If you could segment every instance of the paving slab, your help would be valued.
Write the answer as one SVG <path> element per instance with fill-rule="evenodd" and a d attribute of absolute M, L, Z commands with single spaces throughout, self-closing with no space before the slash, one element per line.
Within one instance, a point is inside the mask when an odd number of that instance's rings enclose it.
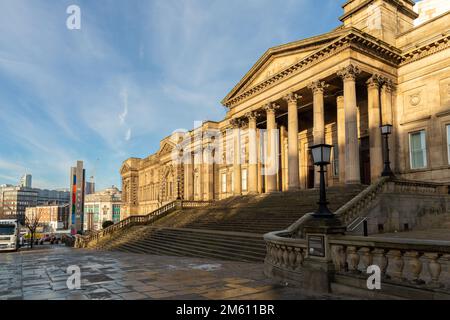
<path fill-rule="evenodd" d="M 191 299 L 197 300 L 210 299 L 252 299 L 259 300 L 288 299 L 333 299 L 341 298 L 330 295 L 318 296 L 303 292 L 299 288 L 281 286 L 278 282 L 266 278 L 263 273 L 263 263 L 247 263 L 209 259 L 134 254 L 130 253 L 97 251 L 82 249 L 75 249 L 58 246 L 54 248 L 47 248 L 34 251 L 0 254 L 0 300 L 20 299 L 29 300 L 129 300 L 156 299 L 160 300 Z M 67 283 L 69 266 L 78 266 L 81 271 L 81 290 L 68 290 Z"/>

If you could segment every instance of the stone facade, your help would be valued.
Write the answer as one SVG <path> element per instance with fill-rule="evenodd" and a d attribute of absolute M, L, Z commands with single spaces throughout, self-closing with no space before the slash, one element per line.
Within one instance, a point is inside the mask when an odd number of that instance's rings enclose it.
<path fill-rule="evenodd" d="M 121 219 L 121 193 L 119 189 L 113 186 L 113 187 L 107 189 L 96 193 L 90 194 L 85 196 L 84 211 L 84 230 L 89 231 L 97 231 L 102 229 L 103 222 L 107 221 L 111 221 L 115 223 L 119 222 Z"/>
<path fill-rule="evenodd" d="M 331 32 L 269 49 L 222 101 L 228 110 L 225 119 L 219 122 L 205 122 L 190 132 L 176 133 L 162 141 L 159 152 L 144 159 L 131 158 L 125 161 L 121 169 L 123 185 L 123 206 L 124 216 L 145 214 L 180 197 L 186 200 L 216 200 L 244 194 L 288 191 L 316 187 L 318 182 L 309 149 L 313 144 L 326 143 L 335 146 L 327 175 L 327 185 L 348 184 L 369 184 L 381 175 L 385 150 L 379 127 L 383 124 L 393 124 L 393 133 L 389 139 L 391 166 L 398 177 L 427 181 L 450 182 L 450 176 L 450 47 L 450 12 L 443 13 L 414 27 L 414 21 L 420 16 L 413 10 L 414 2 L 409 0 L 349 0 L 343 4 L 344 13 L 340 18 L 342 25 Z"/>

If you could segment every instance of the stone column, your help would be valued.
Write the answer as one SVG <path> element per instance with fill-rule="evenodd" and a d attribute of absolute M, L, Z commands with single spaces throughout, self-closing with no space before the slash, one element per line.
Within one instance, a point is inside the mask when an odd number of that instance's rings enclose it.
<path fill-rule="evenodd" d="M 205 176 L 205 181 L 202 182 L 205 184 L 204 193 L 205 195 L 204 200 L 212 200 L 214 199 L 213 172 L 213 165 L 212 167 L 213 159 L 212 154 L 213 150 L 213 147 L 208 145 L 209 146 L 204 147 L 203 152 L 203 160 L 205 173 L 204 178 Z"/>
<path fill-rule="evenodd" d="M 194 179 L 194 200 L 198 201 L 202 201 L 203 199 L 203 151 L 201 146 L 197 146 L 194 155 L 194 174 L 195 176 L 197 172 L 197 179 Z M 199 193 L 195 194 L 195 190 L 198 186 L 198 192 Z"/>
<path fill-rule="evenodd" d="M 242 166 L 241 157 L 241 139 L 240 135 L 241 119 L 232 119 L 230 122 L 233 128 L 234 147 L 233 150 L 234 160 L 233 158 L 234 186 L 234 195 L 242 195 L 242 171 L 241 164 Z"/>
<path fill-rule="evenodd" d="M 260 115 L 256 112 L 252 112 L 245 114 L 248 120 L 249 144 L 249 155 L 248 178 L 248 191 L 250 194 L 254 194 L 258 193 L 258 156 L 257 133 L 257 117 Z"/>
<path fill-rule="evenodd" d="M 267 131 L 268 135 L 266 159 L 264 169 L 264 173 L 266 176 L 267 185 L 266 186 L 266 192 L 268 193 L 277 191 L 277 176 L 279 167 L 278 160 L 278 151 L 279 145 L 278 138 L 279 136 L 277 128 L 276 119 L 276 111 L 280 108 L 278 104 L 268 103 L 264 108 L 266 112 L 267 118 Z"/>
<path fill-rule="evenodd" d="M 338 138 L 339 158 L 339 181 L 341 184 L 345 184 L 345 153 L 346 148 L 345 129 L 345 119 L 344 98 L 342 95 L 337 98 L 337 134 Z"/>
<path fill-rule="evenodd" d="M 299 172 L 299 152 L 298 129 L 299 131 L 297 101 L 302 98 L 298 94 L 291 93 L 284 97 L 284 99 L 288 105 L 288 191 L 294 191 L 300 189 Z"/>
<path fill-rule="evenodd" d="M 263 139 L 263 135 L 262 135 L 260 130 L 258 130 L 256 134 L 257 134 L 257 163 L 258 189 L 258 193 L 262 195 L 263 191 L 264 178 L 262 174 L 263 169 L 263 161 L 261 157 L 263 147 L 261 145 Z"/>
<path fill-rule="evenodd" d="M 371 181 L 373 182 L 380 177 L 383 170 L 382 144 L 382 140 L 380 126 L 381 122 L 380 105 L 380 81 L 381 79 L 379 75 L 373 74 L 367 82 L 368 90 L 368 118 L 370 146 L 370 155 L 371 177 Z"/>
<path fill-rule="evenodd" d="M 280 136 L 279 140 L 281 157 L 279 157 L 280 161 L 281 169 L 277 178 L 278 185 L 277 186 L 277 190 L 282 191 L 286 191 L 288 187 L 287 184 L 287 179 L 288 161 L 287 152 L 288 154 L 287 145 L 287 131 L 286 127 L 283 125 L 281 126 L 280 127 Z"/>
<path fill-rule="evenodd" d="M 329 86 L 324 83 L 320 81 L 316 81 L 307 87 L 313 91 L 313 129 L 314 145 L 321 144 L 325 143 L 325 128 L 324 105 L 324 89 Z M 315 176 L 315 187 L 318 188 L 320 187 L 320 174 L 316 169 Z"/>
<path fill-rule="evenodd" d="M 345 125 L 346 131 L 345 135 L 346 139 L 345 172 L 346 177 L 345 178 L 346 184 L 361 184 L 360 171 L 360 164 L 359 143 L 358 136 L 357 115 L 358 111 L 357 107 L 356 84 L 356 77 L 360 72 L 359 67 L 350 64 L 349 66 L 342 69 L 337 73 L 343 80 L 344 86 L 344 98 L 345 120 Z"/>
<path fill-rule="evenodd" d="M 384 79 L 384 83 L 381 89 L 381 100 L 382 120 L 382 124 L 389 124 L 393 125 L 393 131 L 389 138 L 390 160 L 391 164 L 390 165 L 392 170 L 394 171 L 396 159 L 395 158 L 396 155 L 394 142 L 395 128 L 393 121 L 392 98 L 393 100 L 393 84 L 392 80 L 388 79 Z"/>
<path fill-rule="evenodd" d="M 188 154 L 185 165 L 185 186 L 186 184 L 185 193 L 185 199 L 188 200 L 194 200 L 194 180 L 193 176 L 194 172 L 193 157 L 193 155 L 191 151 L 189 151 Z"/>

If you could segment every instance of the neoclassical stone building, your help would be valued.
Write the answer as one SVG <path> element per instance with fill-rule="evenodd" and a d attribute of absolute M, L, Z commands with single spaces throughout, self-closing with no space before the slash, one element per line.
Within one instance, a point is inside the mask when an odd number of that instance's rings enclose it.
<path fill-rule="evenodd" d="M 263 193 L 313 188 L 318 182 L 309 149 L 313 144 L 326 143 L 333 145 L 332 164 L 328 167 L 327 185 L 346 184 L 369 184 L 379 177 L 383 168 L 384 147 L 380 129 L 380 124 L 393 124 L 393 132 L 389 142 L 392 167 L 396 175 L 407 179 L 450 182 L 450 11 L 434 16 L 427 8 L 419 19 L 412 0 L 349 0 L 344 3 L 340 27 L 326 34 L 270 48 L 221 102 L 229 109 L 225 118 L 219 122 L 205 122 L 190 132 L 174 134 L 162 141 L 159 152 L 144 159 L 131 158 L 125 161 L 121 169 L 123 184 L 123 215 L 144 214 L 179 197 L 188 200 L 214 200 L 250 193 Z M 425 0 L 438 6 L 448 6 L 447 1 Z"/>

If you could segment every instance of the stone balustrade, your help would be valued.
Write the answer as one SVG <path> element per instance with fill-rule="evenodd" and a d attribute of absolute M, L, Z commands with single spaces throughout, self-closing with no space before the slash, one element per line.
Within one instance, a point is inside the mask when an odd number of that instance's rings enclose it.
<path fill-rule="evenodd" d="M 182 201 L 181 206 L 183 208 L 189 209 L 190 208 L 196 208 L 208 206 L 213 204 L 215 202 L 213 201 Z"/>
<path fill-rule="evenodd" d="M 335 213 L 345 225 L 349 224 L 363 212 L 378 196 L 383 190 L 389 178 L 383 177 L 378 180 L 378 181 L 371 185 L 350 201 L 339 209 Z"/>
<path fill-rule="evenodd" d="M 415 181 L 403 180 L 394 180 L 386 184 L 385 192 L 406 193 L 433 194 L 439 194 L 444 195 L 449 194 L 449 189 L 448 185 L 436 183 Z"/>
<path fill-rule="evenodd" d="M 131 216 L 109 227 L 94 233 L 87 236 L 77 236 L 75 243 L 75 248 L 84 248 L 88 247 L 90 243 L 97 242 L 106 236 L 111 235 L 115 233 L 123 230 L 132 226 L 149 224 L 169 213 L 177 208 L 183 209 L 190 208 L 204 207 L 212 204 L 212 201 L 180 201 L 171 202 L 155 210 L 147 215 L 141 215 Z"/>
<path fill-rule="evenodd" d="M 271 264 L 272 266 L 293 271 L 299 271 L 302 267 L 305 258 L 307 253 L 307 244 L 305 240 L 291 239 L 292 238 L 275 237 L 277 238 L 266 239 L 266 243 L 267 253 L 265 263 L 267 264 Z"/>
<path fill-rule="evenodd" d="M 358 277 L 358 275 L 367 277 L 367 268 L 372 265 L 377 265 L 381 269 L 383 281 L 393 284 L 412 286 L 425 289 L 439 289 L 446 291 L 450 290 L 450 278 L 448 273 L 450 265 L 450 242 L 444 241 L 380 238 L 340 236 L 329 240 L 332 259 L 337 273 Z"/>

